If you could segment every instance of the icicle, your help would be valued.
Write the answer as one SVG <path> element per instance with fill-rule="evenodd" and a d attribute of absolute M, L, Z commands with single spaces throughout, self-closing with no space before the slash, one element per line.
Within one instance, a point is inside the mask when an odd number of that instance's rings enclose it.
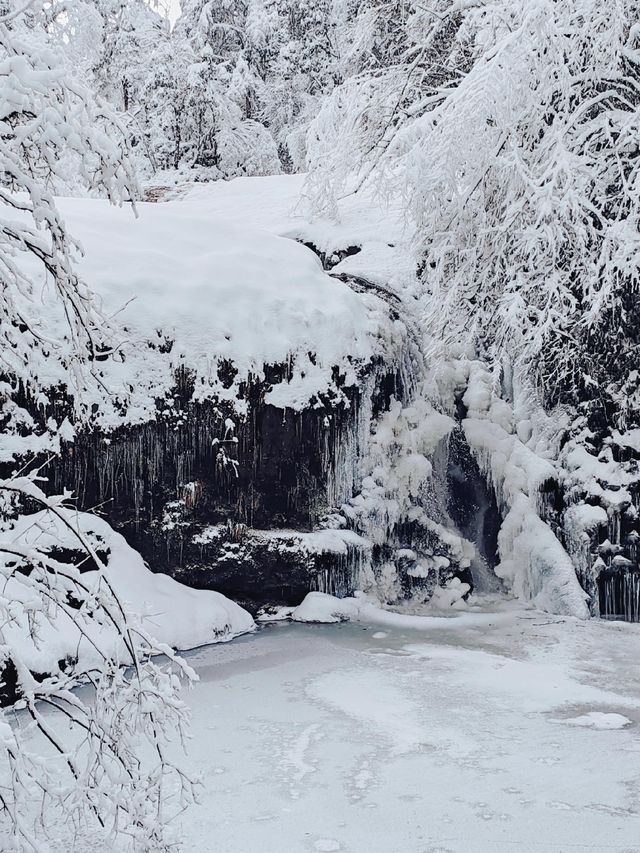
<path fill-rule="evenodd" d="M 609 511 L 608 536 L 610 542 L 615 545 L 620 545 L 621 522 L 620 509 L 614 508 Z"/>
<path fill-rule="evenodd" d="M 600 576 L 601 592 L 601 617 L 605 619 L 620 620 L 631 622 L 640 622 L 640 572 L 634 570 L 614 571 L 605 572 Z"/>

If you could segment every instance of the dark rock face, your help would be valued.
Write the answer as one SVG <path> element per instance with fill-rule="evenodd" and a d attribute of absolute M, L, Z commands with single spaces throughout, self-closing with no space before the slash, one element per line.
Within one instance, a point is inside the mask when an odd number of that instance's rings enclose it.
<path fill-rule="evenodd" d="M 601 570 L 597 578 L 597 588 L 599 612 L 602 618 L 636 622 L 640 622 L 640 572 L 637 567 L 614 564 Z"/>
<path fill-rule="evenodd" d="M 320 523 L 324 515 L 352 495 L 357 487 L 357 465 L 369 419 L 388 406 L 392 397 L 403 397 L 401 374 L 375 363 L 357 387 L 343 387 L 334 398 L 316 399 L 305 411 L 280 410 L 265 402 L 265 395 L 286 367 L 271 368 L 270 377 L 249 384 L 245 390 L 246 416 L 241 419 L 227 402 L 193 402 L 184 382 L 177 382 L 173 405 L 161 409 L 155 422 L 123 428 L 107 436 L 95 431 L 83 431 L 48 468 L 51 490 L 73 489 L 82 510 L 98 508 L 155 570 L 165 572 L 195 587 L 213 588 L 237 599 L 297 603 L 312 588 L 346 594 L 353 592 L 354 568 L 362 558 L 361 550 L 349 542 L 337 550 L 324 550 L 303 536 Z"/>
<path fill-rule="evenodd" d="M 477 559 L 482 565 L 472 565 L 472 582 L 479 586 L 480 577 L 486 581 L 499 561 L 498 554 L 498 534 L 502 520 L 494 493 L 489 487 L 472 454 L 461 427 L 456 427 L 449 438 L 447 477 L 447 511 L 453 522 L 464 538 L 474 543 L 477 553 Z"/>
<path fill-rule="evenodd" d="M 0 662 L 0 707 L 7 707 L 15 703 L 21 697 L 21 692 L 18 688 L 18 680 L 17 671 L 14 663 L 12 659 L 7 659 Z"/>
<path fill-rule="evenodd" d="M 259 530 L 238 526 L 226 525 L 218 527 L 208 527 L 184 544 L 180 564 L 172 566 L 172 575 L 182 582 L 195 587 L 213 588 L 226 594 L 253 610 L 266 602 L 297 605 L 310 590 L 317 590 L 342 597 L 353 594 L 359 566 L 367 556 L 367 549 L 356 542 L 346 542 L 341 549 L 326 548 L 317 539 L 317 534 L 292 530 Z"/>
<path fill-rule="evenodd" d="M 435 585 L 454 577 L 488 592 L 501 586 L 494 573 L 501 516 L 493 489 L 486 481 L 459 426 L 451 432 L 442 460 L 434 460 L 435 474 L 418 502 L 429 518 L 474 544 L 477 556 L 468 565 L 435 529 L 417 520 L 400 522 L 387 532 L 383 545 L 337 539 L 329 546 L 306 536 L 319 527 L 352 527 L 350 520 L 331 516 L 360 490 L 359 467 L 371 427 L 394 399 L 410 403 L 407 366 L 390 368 L 379 361 L 361 372 L 356 385 L 347 386 L 339 374 L 334 375 L 334 391 L 312 400 L 304 411 L 281 410 L 265 402 L 273 385 L 287 378 L 287 365 L 268 366 L 263 377 L 244 384 L 241 393 L 242 418 L 229 401 L 195 402 L 189 375 L 178 375 L 172 401 L 159 400 L 156 420 L 108 434 L 85 429 L 48 467 L 51 492 L 73 489 L 82 510 L 102 512 L 151 566 L 195 587 L 216 589 L 252 606 L 269 602 L 296 604 L 313 588 L 345 596 L 358 587 L 360 569 L 367 564 L 377 582 L 381 573 L 396 572 L 401 597 L 429 597 Z M 640 451 L 613 441 L 611 424 L 598 420 L 597 411 L 586 422 L 591 437 L 588 452 L 598 459 L 598 447 L 626 472 L 630 499 L 614 508 L 552 479 L 541 485 L 537 509 L 570 554 L 594 615 L 640 621 L 640 585 L 638 515 L 640 504 Z M 570 517 L 575 505 L 605 507 L 607 520 L 576 534 Z M 426 578 L 423 572 L 432 557 L 446 557 L 449 565 Z M 56 410 L 44 413 L 60 422 L 68 406 L 62 392 L 56 399 Z M 222 364 L 221 377 L 228 371 L 230 388 L 235 368 Z M 615 490 L 615 483 L 599 482 L 603 489 Z M 354 528 L 367 540 L 368 529 Z"/>
<path fill-rule="evenodd" d="M 315 400 L 303 411 L 277 409 L 264 400 L 271 386 L 286 376 L 286 365 L 269 367 L 265 377 L 243 387 L 244 417 L 227 401 L 194 402 L 188 376 L 178 376 L 172 401 L 159 401 L 156 420 L 105 434 L 95 430 L 83 430 L 48 467 L 51 492 L 72 489 L 82 510 L 99 510 L 156 571 L 164 572 L 193 587 L 217 589 L 253 609 L 265 603 L 298 604 L 310 589 L 348 596 L 359 587 L 363 569 L 384 589 L 391 573 L 398 577 L 390 597 L 428 599 L 436 587 L 454 577 L 486 591 L 500 586 L 492 571 L 497 561 L 497 534 L 501 519 L 496 502 L 473 458 L 461 428 L 457 427 L 438 453 L 433 476 L 420 492 L 413 517 L 394 522 L 381 539 L 375 516 L 360 525 L 339 514 L 339 507 L 360 492 L 360 463 L 368 446 L 369 434 L 379 415 L 388 411 L 393 399 L 408 403 L 407 368 L 390 369 L 380 362 L 369 366 L 356 386 L 341 387 L 341 377 L 335 377 L 339 393 Z M 473 560 L 446 536 L 447 529 L 476 545 L 477 559 Z"/>

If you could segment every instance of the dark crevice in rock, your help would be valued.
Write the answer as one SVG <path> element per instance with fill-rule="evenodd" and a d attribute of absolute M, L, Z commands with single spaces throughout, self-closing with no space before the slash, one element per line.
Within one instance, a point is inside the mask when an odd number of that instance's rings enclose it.
<path fill-rule="evenodd" d="M 489 486 L 470 450 L 462 428 L 458 424 L 449 437 L 447 476 L 447 511 L 455 527 L 463 537 L 475 545 L 477 554 L 470 568 L 471 581 L 474 587 L 482 591 L 495 591 L 500 585 L 493 571 L 498 562 L 498 535 L 502 520 L 494 492 Z"/>
<path fill-rule="evenodd" d="M 303 240 L 299 240 L 302 244 L 313 252 L 320 260 L 325 271 L 329 271 L 346 258 L 356 255 L 361 252 L 361 246 L 356 245 L 352 245 L 342 249 L 327 251 L 320 250 L 316 245 L 309 241 Z"/>

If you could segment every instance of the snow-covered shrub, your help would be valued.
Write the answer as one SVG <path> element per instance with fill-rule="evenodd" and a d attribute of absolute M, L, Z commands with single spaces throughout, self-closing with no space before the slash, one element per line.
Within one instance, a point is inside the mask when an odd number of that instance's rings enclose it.
<path fill-rule="evenodd" d="M 0 593 L 0 651 L 5 689 L 19 695 L 18 722 L 4 714 L 0 720 L 1 785 L 0 828 L 3 849 L 44 851 L 53 824 L 70 821 L 76 832 L 126 840 L 136 850 L 167 850 L 171 842 L 167 829 L 170 805 L 181 807 L 192 799 L 192 784 L 164 751 L 167 739 L 183 737 L 188 714 L 178 695 L 180 678 L 193 679 L 193 673 L 166 644 L 158 643 L 126 610 L 99 551 L 64 504 L 69 494 L 47 498 L 38 485 L 39 470 L 29 466 L 29 460 L 74 435 L 67 420 L 37 425 L 23 405 L 27 388 L 39 408 L 54 405 L 59 389 L 51 389 L 52 377 L 62 367 L 70 390 L 80 395 L 100 382 L 95 372 L 96 363 L 112 354 L 116 321 L 104 314 L 89 288 L 78 276 L 73 259 L 78 250 L 55 203 L 51 188 L 65 179 L 70 162 L 86 190 L 105 193 L 113 203 L 131 199 L 137 190 L 119 123 L 66 68 L 63 58 L 48 42 L 37 2 L 0 17 L 0 169 L 3 179 L 0 231 L 0 364 L 2 404 L 0 455 L 8 475 L 0 483 L 0 543 L 2 586 Z M 95 571 L 90 580 L 61 546 L 63 528 Z M 36 307 L 42 294 L 42 278 L 65 320 L 59 325 Z M 53 534 L 42 529 L 43 515 L 31 513 L 36 505 L 57 522 Z M 91 695 L 80 696 L 73 689 L 84 683 L 91 685 Z M 170 664 L 158 666 L 151 658 L 163 652 Z M 97 633 L 106 638 L 106 646 L 96 642 Z"/>

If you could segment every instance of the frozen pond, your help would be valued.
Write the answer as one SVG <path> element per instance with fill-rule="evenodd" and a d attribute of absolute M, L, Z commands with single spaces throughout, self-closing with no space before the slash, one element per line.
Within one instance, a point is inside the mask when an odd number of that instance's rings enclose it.
<path fill-rule="evenodd" d="M 193 709 L 193 735 L 188 762 L 205 783 L 201 804 L 183 817 L 183 834 L 187 851 L 233 853 L 292 851 L 348 851 L 356 853 L 490 853 L 494 851 L 637 851 L 640 847 L 640 625 L 566 620 L 519 608 L 439 620 L 424 631 L 355 624 L 321 625 L 275 624 L 227 645 L 210 646 L 187 655 L 202 679 L 188 697 Z"/>

